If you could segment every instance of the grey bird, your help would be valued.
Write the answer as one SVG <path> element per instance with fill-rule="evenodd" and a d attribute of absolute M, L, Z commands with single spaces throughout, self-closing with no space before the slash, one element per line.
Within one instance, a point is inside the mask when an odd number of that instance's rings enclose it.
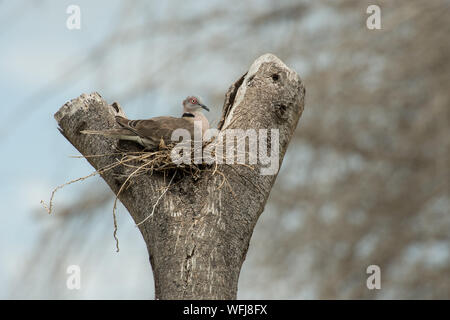
<path fill-rule="evenodd" d="M 182 128 L 188 130 L 193 138 L 195 125 L 201 125 L 202 135 L 209 127 L 209 123 L 207 119 L 200 110 L 203 109 L 209 111 L 209 108 L 202 103 L 198 97 L 190 96 L 183 101 L 183 114 L 181 118 L 164 116 L 141 120 L 130 120 L 120 116 L 115 117 L 116 122 L 122 127 L 117 129 L 97 130 L 84 130 L 80 133 L 87 134 L 96 134 L 116 138 L 120 140 L 125 140 L 137 142 L 148 149 L 154 149 L 159 148 L 162 139 L 167 146 L 171 141 L 172 132 L 177 129 Z"/>

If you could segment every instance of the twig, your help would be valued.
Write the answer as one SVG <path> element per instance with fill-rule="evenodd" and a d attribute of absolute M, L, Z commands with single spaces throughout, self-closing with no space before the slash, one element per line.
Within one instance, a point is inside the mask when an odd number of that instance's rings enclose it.
<path fill-rule="evenodd" d="M 151 217 L 153 216 L 155 209 L 158 204 L 160 200 L 168 190 L 169 189 L 174 178 L 177 172 L 175 170 L 175 172 L 170 181 L 168 186 L 167 187 L 157 200 L 155 204 L 153 206 L 152 211 L 145 219 L 140 222 L 136 224 L 136 228 L 137 227 L 143 223 Z"/>

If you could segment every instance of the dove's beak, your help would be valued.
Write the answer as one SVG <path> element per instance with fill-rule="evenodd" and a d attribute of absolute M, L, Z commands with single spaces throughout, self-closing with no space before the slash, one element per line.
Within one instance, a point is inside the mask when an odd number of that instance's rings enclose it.
<path fill-rule="evenodd" d="M 206 106 L 202 104 L 199 104 L 201 107 L 207 111 L 210 111 L 210 109 Z"/>

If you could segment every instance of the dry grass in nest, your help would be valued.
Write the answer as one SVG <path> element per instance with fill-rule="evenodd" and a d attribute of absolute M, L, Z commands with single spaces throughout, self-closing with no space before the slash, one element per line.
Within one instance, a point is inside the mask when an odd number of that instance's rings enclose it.
<path fill-rule="evenodd" d="M 157 201 L 153 206 L 151 214 L 147 216 L 144 220 L 136 224 L 137 227 L 153 216 L 156 207 L 161 199 L 170 187 L 176 175 L 186 176 L 190 176 L 195 179 L 198 179 L 203 171 L 209 171 L 213 174 L 219 174 L 223 176 L 223 181 L 219 187 L 219 190 L 226 182 L 233 192 L 224 174 L 217 169 L 217 165 L 196 164 L 194 163 L 187 164 L 183 163 L 177 164 L 172 161 L 171 154 L 173 145 L 166 146 L 161 144 L 157 151 L 133 151 L 119 150 L 116 152 L 107 154 L 80 156 L 75 156 L 76 158 L 115 157 L 115 161 L 108 165 L 97 170 L 86 176 L 72 180 L 57 187 L 52 191 L 48 206 L 42 199 L 41 203 L 50 215 L 53 210 L 53 202 L 55 194 L 59 189 L 76 182 L 81 181 L 98 174 L 104 174 L 118 167 L 123 167 L 123 171 L 128 173 L 124 174 L 125 179 L 116 195 L 113 208 L 114 233 L 113 233 L 116 244 L 117 251 L 119 251 L 117 232 L 117 224 L 116 215 L 117 201 L 121 193 L 131 182 L 135 178 L 142 175 L 147 174 L 161 173 L 165 175 L 172 176 L 168 185 L 165 187 Z M 194 159 L 194 150 L 192 150 L 191 159 Z"/>

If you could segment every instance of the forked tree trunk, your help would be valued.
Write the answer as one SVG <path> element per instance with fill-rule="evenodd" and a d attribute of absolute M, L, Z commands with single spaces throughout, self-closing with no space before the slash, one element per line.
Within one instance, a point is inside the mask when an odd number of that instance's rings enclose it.
<path fill-rule="evenodd" d="M 222 173 L 213 175 L 210 170 L 203 172 L 197 180 L 187 175 L 169 188 L 162 198 L 158 201 L 170 177 L 155 173 L 136 176 L 130 186 L 120 193 L 119 198 L 128 210 L 135 222 L 139 223 L 151 213 L 154 205 L 158 203 L 152 217 L 138 227 L 146 243 L 154 276 L 156 299 L 236 299 L 239 274 L 244 261 L 255 224 L 263 210 L 278 171 L 272 175 L 261 175 L 261 168 L 267 166 L 259 163 L 252 168 L 247 166 L 220 164 L 216 169 Z M 243 77 L 233 84 L 227 93 L 219 126 L 222 135 L 225 129 L 279 129 L 279 166 L 304 108 L 305 89 L 297 73 L 289 68 L 274 55 L 266 54 L 257 59 Z M 79 134 L 83 129 L 98 130 L 116 127 L 114 115 L 123 112 L 117 104 L 109 105 L 97 92 L 89 95 L 84 94 L 62 106 L 55 116 L 62 133 L 83 156 L 115 153 L 116 140 L 99 136 Z M 129 171 L 123 167 L 118 167 L 101 175 L 116 195 Z M 95 169 L 99 169 L 117 161 L 115 155 L 85 158 Z M 222 183 L 225 176 L 228 182 Z"/>

